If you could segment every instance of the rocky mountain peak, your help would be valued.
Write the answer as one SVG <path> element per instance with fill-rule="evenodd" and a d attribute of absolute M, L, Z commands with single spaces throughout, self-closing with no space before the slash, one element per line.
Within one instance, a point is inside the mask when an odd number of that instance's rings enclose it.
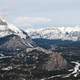
<path fill-rule="evenodd" d="M 34 45 L 34 43 L 31 39 L 26 32 L 18 28 L 12 24 L 6 21 L 4 18 L 0 17 L 0 50 L 12 51 L 16 51 L 17 49 L 21 50 L 22 49 L 26 49 L 28 47 L 33 47 Z"/>

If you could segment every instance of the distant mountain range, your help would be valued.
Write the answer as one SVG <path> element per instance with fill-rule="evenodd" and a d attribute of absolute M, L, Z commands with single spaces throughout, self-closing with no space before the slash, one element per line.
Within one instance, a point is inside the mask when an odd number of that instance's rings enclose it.
<path fill-rule="evenodd" d="M 45 28 L 34 30 L 33 30 L 28 34 L 32 37 L 31 38 L 35 39 L 33 38 L 40 38 L 53 40 L 51 39 L 57 39 L 66 40 L 79 41 L 80 39 L 80 26 L 68 27 L 63 27 L 65 26 L 61 27 L 51 27 Z"/>

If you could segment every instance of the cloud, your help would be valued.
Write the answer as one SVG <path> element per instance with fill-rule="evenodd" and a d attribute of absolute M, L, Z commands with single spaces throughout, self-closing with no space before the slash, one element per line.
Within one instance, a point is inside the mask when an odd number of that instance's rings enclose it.
<path fill-rule="evenodd" d="M 24 17 L 20 16 L 22 17 L 17 17 L 15 21 L 14 19 L 14 24 L 20 28 L 21 29 L 27 30 L 28 33 L 29 30 L 33 30 L 34 26 L 32 25 L 37 24 L 43 24 L 47 23 L 51 21 L 52 20 L 48 18 L 38 17 Z"/>
<path fill-rule="evenodd" d="M 34 24 L 39 23 L 47 23 L 51 21 L 52 20 L 48 18 L 38 17 L 19 17 L 15 20 L 19 23 L 32 23 L 30 24 L 36 23 Z"/>
<path fill-rule="evenodd" d="M 28 29 L 29 27 L 29 29 L 33 28 L 33 24 L 43 24 L 47 23 L 51 21 L 52 20 L 48 18 L 38 17 L 24 17 L 20 16 L 22 17 L 17 17 L 15 21 L 14 22 L 16 25 L 22 29 Z"/>

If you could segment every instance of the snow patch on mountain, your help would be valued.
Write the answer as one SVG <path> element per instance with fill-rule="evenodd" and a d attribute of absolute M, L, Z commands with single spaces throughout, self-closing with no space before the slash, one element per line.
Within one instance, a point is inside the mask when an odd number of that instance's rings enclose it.
<path fill-rule="evenodd" d="M 64 78 L 69 77 L 72 75 L 75 77 L 77 77 L 79 75 L 80 71 L 79 67 L 80 69 L 80 63 L 78 62 L 73 61 L 70 63 L 74 63 L 75 64 L 74 69 L 67 70 L 72 73 L 67 74 L 69 75 L 64 76 Z"/>
<path fill-rule="evenodd" d="M 1 17 L 0 18 L 0 37 L 3 37 L 8 35 L 13 34 L 20 36 L 22 38 L 26 39 L 26 36 L 22 31 L 12 24 L 11 24 L 5 20 Z"/>

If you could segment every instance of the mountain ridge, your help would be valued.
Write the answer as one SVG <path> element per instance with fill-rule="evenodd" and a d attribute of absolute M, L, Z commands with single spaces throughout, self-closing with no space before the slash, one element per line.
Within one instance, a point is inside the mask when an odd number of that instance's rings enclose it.
<path fill-rule="evenodd" d="M 55 39 L 68 40 L 76 41 L 80 40 L 80 27 L 78 26 L 74 26 L 76 27 L 52 27 L 44 28 L 33 30 L 28 34 L 33 38 L 40 38 L 51 39 Z"/>
<path fill-rule="evenodd" d="M 18 28 L 12 24 L 8 22 L 1 17 L 0 18 L 0 51 L 2 51 L 7 54 L 8 54 L 9 53 L 10 55 L 10 51 L 14 53 L 14 50 L 16 55 L 16 51 L 20 50 L 24 49 L 23 50 L 29 47 L 34 47 L 36 45 L 28 35 L 26 32 Z M 7 50 L 7 53 L 6 52 Z"/>

